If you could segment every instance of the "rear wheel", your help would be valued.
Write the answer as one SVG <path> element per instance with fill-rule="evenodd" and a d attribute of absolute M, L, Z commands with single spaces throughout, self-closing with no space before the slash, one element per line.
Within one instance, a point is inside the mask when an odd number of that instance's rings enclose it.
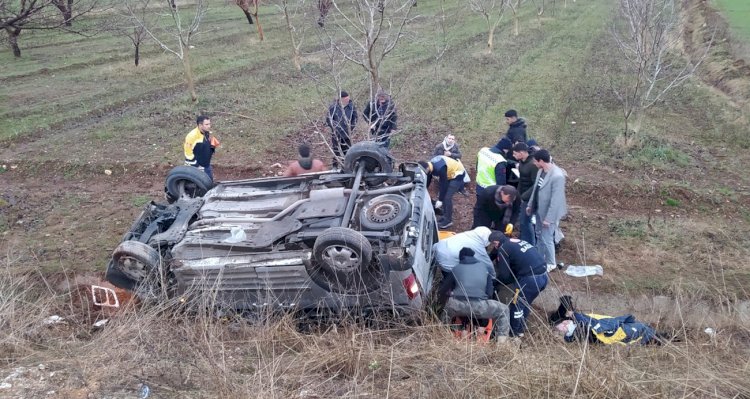
<path fill-rule="evenodd" d="M 317 237 L 313 249 L 314 261 L 307 270 L 314 280 L 325 288 L 338 293 L 352 294 L 368 292 L 375 288 L 379 285 L 379 272 L 372 260 L 372 247 L 368 240 L 361 234 L 351 229 L 340 227 L 333 227 L 326 230 Z"/>
<path fill-rule="evenodd" d="M 165 187 L 167 194 L 167 199 L 175 201 L 180 198 L 191 198 L 202 197 L 213 185 L 211 178 L 203 171 L 197 168 L 190 166 L 178 166 L 171 169 L 166 178 Z"/>
<path fill-rule="evenodd" d="M 366 141 L 354 144 L 347 152 L 344 161 L 344 171 L 347 173 L 355 173 L 360 165 L 365 165 L 364 173 L 393 173 L 393 167 L 391 158 L 387 150 L 375 142 Z M 388 177 L 373 177 L 369 178 L 365 175 L 363 176 L 368 184 L 377 185 L 386 181 Z"/>

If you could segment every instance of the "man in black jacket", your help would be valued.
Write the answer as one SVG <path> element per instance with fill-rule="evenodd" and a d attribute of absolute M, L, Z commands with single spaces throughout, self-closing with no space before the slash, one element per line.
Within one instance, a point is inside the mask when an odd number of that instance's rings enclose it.
<path fill-rule="evenodd" d="M 363 117 L 370 125 L 369 131 L 370 137 L 382 146 L 389 149 L 392 131 L 397 128 L 397 113 L 395 105 L 390 96 L 381 90 L 379 90 L 376 96 L 376 100 L 368 103 L 363 112 Z"/>
<path fill-rule="evenodd" d="M 534 227 L 531 220 L 532 217 L 524 211 L 528 206 L 528 202 L 533 191 L 534 184 L 538 170 L 538 168 L 529 154 L 529 146 L 525 143 L 516 143 L 512 149 L 513 156 L 518 162 L 519 177 L 518 190 L 521 201 L 521 207 L 522 211 L 519 218 L 520 228 L 520 239 L 536 246 L 536 240 Z"/>
<path fill-rule="evenodd" d="M 509 127 L 506 136 L 510 141 L 511 145 L 520 142 L 527 142 L 527 135 L 526 130 L 527 126 L 526 121 L 522 118 L 518 117 L 518 112 L 512 109 L 505 112 L 505 122 Z"/>
<path fill-rule="evenodd" d="M 326 125 L 330 127 L 332 131 L 332 148 L 334 152 L 333 167 L 337 168 L 339 159 L 344 157 L 351 145 L 351 134 L 355 127 L 357 120 L 357 114 L 355 106 L 346 91 L 340 91 L 340 99 L 333 103 L 329 108 L 326 118 Z"/>
<path fill-rule="evenodd" d="M 494 230 L 511 231 L 517 225 L 520 214 L 522 212 L 521 201 L 514 187 L 507 185 L 494 185 L 486 188 L 478 193 L 473 212 L 474 217 L 472 229 L 480 226 L 484 226 Z M 509 229 L 507 225 L 511 225 Z"/>
<path fill-rule="evenodd" d="M 548 283 L 548 279 L 545 259 L 537 249 L 527 242 L 516 239 L 509 239 L 502 232 L 496 231 L 490 234 L 489 240 L 497 249 L 495 260 L 496 275 L 498 280 L 516 293 L 509 307 L 511 318 L 510 322 L 512 336 L 522 336 L 525 329 L 525 321 L 528 316 L 530 305 Z"/>

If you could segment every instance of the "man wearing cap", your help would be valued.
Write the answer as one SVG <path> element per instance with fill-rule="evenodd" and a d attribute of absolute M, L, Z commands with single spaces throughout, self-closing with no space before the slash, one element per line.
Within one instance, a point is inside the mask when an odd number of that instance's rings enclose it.
<path fill-rule="evenodd" d="M 517 143 L 512 147 L 513 156 L 518 162 L 519 179 L 518 186 L 518 191 L 521 201 L 521 207 L 522 211 L 519 218 L 520 228 L 520 239 L 535 245 L 536 241 L 534 227 L 531 220 L 532 216 L 527 215 L 525 211 L 529 204 L 529 199 L 533 190 L 534 184 L 538 170 L 538 168 L 529 154 L 529 146 L 525 143 Z"/>
<path fill-rule="evenodd" d="M 497 250 L 495 257 L 495 268 L 497 279 L 515 293 L 510 305 L 510 317 L 511 333 L 515 336 L 522 336 L 526 328 L 525 323 L 529 313 L 529 307 L 539 294 L 547 285 L 548 279 L 545 261 L 540 252 L 528 242 L 521 240 L 506 237 L 503 233 L 494 230 L 488 239 Z"/>
<path fill-rule="evenodd" d="M 351 134 L 355 127 L 357 120 L 357 114 L 355 106 L 346 91 L 340 91 L 340 99 L 336 100 L 329 108 L 326 118 L 326 125 L 330 127 L 332 131 L 332 147 L 335 156 L 333 162 L 335 168 L 338 164 L 339 159 L 344 157 L 351 145 Z"/>
<path fill-rule="evenodd" d="M 521 198 L 517 195 L 517 191 L 514 187 L 507 185 L 494 185 L 488 187 L 479 194 L 473 210 L 473 228 L 480 226 L 484 226 L 496 230 L 506 231 L 510 233 L 518 223 L 519 216 L 522 210 L 521 205 Z"/>
<path fill-rule="evenodd" d="M 463 188 L 466 171 L 462 163 L 458 160 L 445 156 L 436 156 L 428 162 L 420 161 L 419 163 L 427 173 L 427 187 L 429 187 L 433 176 L 439 177 L 439 191 L 438 200 L 435 206 L 437 208 L 443 208 L 443 214 L 442 218 L 438 220 L 438 229 L 445 229 L 453 225 L 452 218 L 452 199 L 455 194 Z"/>
<path fill-rule="evenodd" d="M 508 130 L 506 136 L 510 141 L 511 145 L 520 142 L 526 142 L 527 138 L 526 130 L 527 126 L 525 119 L 518 116 L 517 110 L 510 109 L 504 113 L 505 118 L 505 122 L 508 126 Z"/>
<path fill-rule="evenodd" d="M 478 200 L 480 195 L 487 187 L 495 185 L 502 185 L 506 184 L 506 173 L 507 163 L 506 159 L 501 152 L 499 148 L 495 147 L 484 147 L 477 153 L 476 182 L 476 195 Z"/>
<path fill-rule="evenodd" d="M 450 273 L 445 276 L 441 283 L 441 291 L 451 291 L 444 307 L 444 319 L 448 324 L 455 317 L 463 317 L 475 319 L 492 319 L 495 337 L 507 337 L 509 332 L 508 307 L 500 302 L 492 299 L 494 270 L 492 263 L 488 261 L 482 261 L 475 257 L 475 251 L 465 246 L 458 253 L 459 262 Z"/>
<path fill-rule="evenodd" d="M 283 174 L 284 177 L 292 177 L 300 175 L 300 174 L 320 172 L 326 170 L 325 164 L 321 160 L 312 158 L 310 152 L 310 148 L 308 144 L 303 143 L 298 147 L 299 159 L 290 163 Z"/>
<path fill-rule="evenodd" d="M 396 129 L 397 125 L 397 110 L 390 96 L 381 89 L 376 93 L 376 100 L 368 103 L 363 112 L 363 117 L 370 125 L 369 131 L 371 138 L 385 148 L 389 148 L 392 131 Z"/>
<path fill-rule="evenodd" d="M 556 266 L 555 249 L 555 234 L 558 229 L 559 222 L 567 212 L 565 189 L 566 178 L 564 172 L 556 165 L 552 163 L 550 154 L 545 148 L 533 153 L 534 164 L 539 168 L 525 214 L 536 216 L 536 231 L 537 243 L 546 260 L 548 271 L 554 270 Z"/>

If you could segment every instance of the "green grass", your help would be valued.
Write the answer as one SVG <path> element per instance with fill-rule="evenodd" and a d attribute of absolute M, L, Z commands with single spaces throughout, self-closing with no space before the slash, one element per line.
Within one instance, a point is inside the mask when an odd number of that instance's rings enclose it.
<path fill-rule="evenodd" d="M 740 35 L 743 38 L 750 41 L 750 2 L 743 0 L 716 0 L 717 4 L 724 13 L 733 31 Z"/>

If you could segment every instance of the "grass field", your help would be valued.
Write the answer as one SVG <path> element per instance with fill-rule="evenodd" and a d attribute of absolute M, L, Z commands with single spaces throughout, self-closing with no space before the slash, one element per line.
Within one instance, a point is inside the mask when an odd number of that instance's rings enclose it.
<path fill-rule="evenodd" d="M 509 14 L 497 29 L 493 54 L 485 53 L 487 34 L 482 18 L 460 2 L 420 0 L 402 43 L 384 61 L 381 73 L 399 108 L 399 132 L 392 148 L 397 161 L 426 159 L 448 131 L 457 135 L 469 169 L 480 146 L 493 145 L 504 131 L 502 112 L 515 107 L 529 122 L 529 134 L 541 142 L 568 173 L 569 218 L 562 224 L 567 236 L 559 259 L 567 263 L 602 264 L 605 276 L 578 280 L 556 272 L 539 306 L 550 309 L 559 293 L 574 293 L 594 311 L 632 313 L 666 329 L 677 329 L 684 341 L 660 349 L 563 346 L 548 333 L 539 311 L 521 350 L 482 347 L 451 341 L 442 325 L 375 331 L 351 325 L 309 335 L 297 333 L 287 319 L 254 326 L 249 321 L 172 315 L 164 309 L 145 308 L 122 312 L 102 334 L 89 323 L 101 315 L 81 306 L 68 285 L 95 278 L 144 202 L 162 197 L 164 173 L 182 160 L 181 145 L 197 113 L 208 113 L 223 144 L 213 159 L 218 180 L 276 174 L 273 164 L 295 158 L 297 143 L 306 139 L 325 160 L 322 115 L 336 93 L 313 17 L 302 47 L 302 72 L 297 72 L 290 61 L 291 48 L 280 9 L 265 5 L 260 10 L 266 38 L 262 43 L 237 6 L 213 2 L 192 49 L 199 103 L 190 103 L 179 60 L 148 42 L 141 51 L 141 66 L 134 67 L 129 41 L 106 34 L 84 37 L 49 31 L 24 32 L 19 39 L 23 57 L 16 59 L 6 47 L 0 48 L 0 239 L 0 369 L 4 372 L 23 365 L 34 379 L 42 362 L 59 377 L 22 389 L 23 379 L 16 381 L 11 396 L 38 397 L 55 388 L 57 397 L 132 397 L 139 383 L 148 383 L 158 397 L 539 397 L 741 397 L 750 395 L 746 377 L 750 347 L 747 313 L 750 278 L 750 177 L 745 173 L 750 145 L 747 98 L 734 98 L 695 76 L 649 111 L 633 147 L 618 145 L 623 129 L 621 110 L 609 87 L 619 61 L 609 30 L 616 13 L 616 0 L 556 1 L 540 17 L 529 3 L 520 9 L 520 35 L 514 36 Z M 341 65 L 341 83 L 362 110 L 368 93 L 366 73 L 357 65 Z M 743 1 L 721 1 L 731 24 L 747 29 L 748 10 Z M 457 230 L 470 227 L 472 198 L 457 198 Z M 37 328 L 53 312 L 71 319 L 66 326 Z M 707 326 L 721 331 L 713 338 L 702 332 Z"/>
<path fill-rule="evenodd" d="M 716 0 L 717 4 L 726 16 L 733 30 L 746 40 L 750 41 L 750 3 L 742 0 Z"/>

